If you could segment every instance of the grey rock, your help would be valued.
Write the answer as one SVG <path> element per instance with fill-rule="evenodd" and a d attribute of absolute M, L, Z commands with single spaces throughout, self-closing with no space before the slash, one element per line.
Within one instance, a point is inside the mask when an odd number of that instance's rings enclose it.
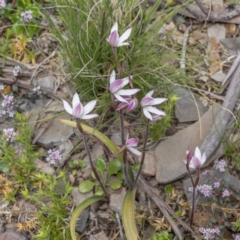
<path fill-rule="evenodd" d="M 32 109 L 32 110 L 25 112 L 25 114 L 27 117 L 29 125 L 28 125 L 33 133 L 34 129 L 35 131 L 36 122 L 38 119 L 39 115 L 39 111 L 35 109 Z"/>
<path fill-rule="evenodd" d="M 83 210 L 81 214 L 79 216 L 76 222 L 76 231 L 79 232 L 83 232 L 84 228 L 85 229 L 87 222 L 87 221 L 89 217 L 90 211 L 88 207 L 87 209 Z"/>
<path fill-rule="evenodd" d="M 27 238 L 15 232 L 12 232 L 8 231 L 4 233 L 0 236 L 0 240 L 27 240 Z"/>
<path fill-rule="evenodd" d="M 93 235 L 90 234 L 89 240 L 96 240 L 93 236 Z"/>
<path fill-rule="evenodd" d="M 109 206 L 111 209 L 119 214 L 121 214 L 122 210 L 122 206 L 124 198 L 126 193 L 126 189 L 124 188 L 119 189 L 121 190 L 116 191 L 110 195 L 110 199 Z"/>
<path fill-rule="evenodd" d="M 226 74 L 221 71 L 219 71 L 215 73 L 211 76 L 211 80 L 212 79 L 216 81 L 221 83 L 222 81 L 223 83 L 224 78 L 225 80 Z"/>
<path fill-rule="evenodd" d="M 223 26 L 219 24 L 215 24 L 213 25 L 207 29 L 207 31 L 209 39 L 213 38 L 218 42 L 222 39 L 226 37 L 226 30 L 225 26 Z"/>
<path fill-rule="evenodd" d="M 74 147 L 71 141 L 69 140 L 67 140 L 67 141 L 60 145 L 59 147 L 59 151 L 60 153 L 63 152 L 62 155 L 62 159 L 60 160 L 60 164 L 61 166 L 64 165 L 65 162 L 69 156 L 69 154 L 73 149 Z"/>
<path fill-rule="evenodd" d="M 156 172 L 156 159 L 154 153 L 154 151 L 148 151 L 147 153 L 146 151 L 143 167 L 141 173 L 142 175 L 149 176 L 155 176 Z"/>
<path fill-rule="evenodd" d="M 53 101 L 49 104 L 50 105 L 46 107 L 45 112 L 58 112 L 65 111 L 65 110 L 62 103 L 59 102 L 55 100 Z"/>
<path fill-rule="evenodd" d="M 55 145 L 61 143 L 66 142 L 70 136 L 74 133 L 73 131 L 73 127 L 70 126 L 59 121 L 59 119 L 65 119 L 70 120 L 71 118 L 72 117 L 68 114 L 65 114 L 55 118 L 52 123 L 50 127 L 44 133 L 39 139 L 38 142 L 48 148 L 52 142 Z"/>
<path fill-rule="evenodd" d="M 34 163 L 37 169 L 41 172 L 51 175 L 53 175 L 55 171 L 53 167 L 51 166 L 49 165 L 51 164 L 42 161 L 38 159 L 34 162 Z"/>
<path fill-rule="evenodd" d="M 156 162 L 156 178 L 159 183 L 168 183 L 175 180 L 180 178 L 187 173 L 185 165 L 183 161 L 186 157 L 186 151 L 190 150 L 194 151 L 197 145 L 200 147 L 212 126 L 214 122 L 214 118 L 218 112 L 219 108 L 215 107 L 211 107 L 201 118 L 201 120 L 178 132 L 176 134 L 161 142 L 160 143 L 155 150 Z"/>
<path fill-rule="evenodd" d="M 54 77 L 52 76 L 48 76 L 46 77 L 40 78 L 35 82 L 37 82 L 37 86 L 38 85 L 49 90 L 54 92 L 55 94 L 56 92 L 56 82 Z"/>
<path fill-rule="evenodd" d="M 229 52 L 235 55 L 238 55 L 238 53 L 240 50 L 240 39 L 238 38 L 223 38 L 225 39 L 221 39 L 220 42 Z"/>
<path fill-rule="evenodd" d="M 74 187 L 71 193 L 73 200 L 74 206 L 77 206 L 86 199 L 94 195 L 93 194 L 92 192 L 86 193 L 80 193 L 78 189 L 78 188 L 75 187 L 75 189 Z"/>
<path fill-rule="evenodd" d="M 201 116 L 205 113 L 207 109 L 205 108 L 203 104 L 196 95 L 180 87 L 174 87 L 174 88 L 173 92 L 177 94 L 180 98 L 181 99 L 177 100 L 175 110 L 175 115 L 179 122 L 185 122 L 196 121 L 199 119 L 199 115 Z M 199 112 L 199 114 L 198 115 L 198 110 Z"/>
<path fill-rule="evenodd" d="M 107 236 L 106 235 L 103 231 L 100 232 L 94 235 L 93 236 L 95 240 L 108 240 Z"/>

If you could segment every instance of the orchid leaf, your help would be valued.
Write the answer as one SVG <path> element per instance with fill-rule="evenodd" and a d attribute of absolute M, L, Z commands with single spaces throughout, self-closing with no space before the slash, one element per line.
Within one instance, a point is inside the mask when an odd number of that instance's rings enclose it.
<path fill-rule="evenodd" d="M 114 153 L 117 153 L 118 149 L 118 147 L 106 136 L 97 130 L 86 125 L 81 123 L 81 127 L 82 127 L 84 131 L 90 134 L 91 134 L 103 142 L 108 148 L 110 150 Z M 62 119 L 60 119 L 60 121 L 75 128 L 77 127 L 76 123 L 77 122 L 68 120 Z"/>
<path fill-rule="evenodd" d="M 128 240 L 138 240 L 140 239 L 138 235 L 136 226 L 135 221 L 134 214 L 134 210 L 135 196 L 137 188 L 136 187 L 131 190 L 128 190 L 124 198 L 124 200 L 122 208 L 122 219 L 125 232 L 126 236 Z"/>
<path fill-rule="evenodd" d="M 76 240 L 77 239 L 75 233 L 76 222 L 78 218 L 81 213 L 81 212 L 94 203 L 104 199 L 104 196 L 91 196 L 79 204 L 73 212 L 70 221 L 70 228 L 71 236 L 72 240 Z"/>

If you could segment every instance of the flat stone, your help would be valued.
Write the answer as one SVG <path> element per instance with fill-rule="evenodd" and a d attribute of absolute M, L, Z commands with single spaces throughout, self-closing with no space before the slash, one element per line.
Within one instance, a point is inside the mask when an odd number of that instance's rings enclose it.
<path fill-rule="evenodd" d="M 68 114 L 64 114 L 64 115 L 59 116 L 54 119 L 51 125 L 44 133 L 39 139 L 38 142 L 48 148 L 52 142 L 55 145 L 61 143 L 66 142 L 69 138 L 74 132 L 72 127 L 59 121 L 59 119 L 63 119 L 70 120 L 71 118 L 72 117 Z"/>
<path fill-rule="evenodd" d="M 71 193 L 73 200 L 74 206 L 77 206 L 86 199 L 94 195 L 93 194 L 92 192 L 86 193 L 80 193 L 78 189 L 78 188 L 75 187 L 75 189 L 74 187 Z"/>
<path fill-rule="evenodd" d="M 222 82 L 223 82 L 226 76 L 226 74 L 221 71 L 219 71 L 215 73 L 211 76 L 211 80 L 212 79 L 216 81 L 221 83 Z"/>
<path fill-rule="evenodd" d="M 109 239 L 103 231 L 102 231 L 97 234 L 93 235 L 94 239 L 97 240 L 108 240 Z"/>
<path fill-rule="evenodd" d="M 209 39 L 213 39 L 212 38 L 216 40 L 216 42 L 220 43 L 219 42 L 220 40 L 226 37 L 226 30 L 225 26 L 223 26 L 219 24 L 215 24 L 213 25 L 207 29 L 207 31 Z"/>
<path fill-rule="evenodd" d="M 34 161 L 34 163 L 37 169 L 41 172 L 51 175 L 53 175 L 55 171 L 53 167 L 51 167 L 49 163 L 44 162 L 38 159 Z"/>
<path fill-rule="evenodd" d="M 176 134 L 161 142 L 160 143 L 155 150 L 156 162 L 156 178 L 159 183 L 168 183 L 180 178 L 187 173 L 186 167 L 183 161 L 186 157 L 186 151 L 190 150 L 194 151 L 197 145 L 200 147 L 211 128 L 214 122 L 214 118 L 219 110 L 219 107 L 211 107 L 201 118 L 201 120 L 178 132 Z"/>
<path fill-rule="evenodd" d="M 225 39 L 221 39 L 220 42 L 229 52 L 235 55 L 238 55 L 238 53 L 240 50 L 240 39 L 238 38 L 223 38 Z"/>
<path fill-rule="evenodd" d="M 27 238 L 17 233 L 8 231 L 4 233 L 0 236 L 0 240 L 27 240 Z"/>
<path fill-rule="evenodd" d="M 90 212 L 89 208 L 86 208 L 86 209 L 82 211 L 82 212 L 79 216 L 76 222 L 76 231 L 79 232 L 83 232 L 84 228 L 85 229 L 87 222 L 87 221 L 89 217 Z"/>
<path fill-rule="evenodd" d="M 201 115 L 202 116 L 205 113 L 207 109 L 206 108 L 196 95 L 180 87 L 174 87 L 173 92 L 177 94 L 180 98 L 176 103 L 175 111 L 175 115 L 179 122 L 184 122 L 197 121 Z"/>
<path fill-rule="evenodd" d="M 69 140 L 67 140 L 67 141 L 60 145 L 59 147 L 59 151 L 60 153 L 63 152 L 62 154 L 62 158 L 59 163 L 60 163 L 61 166 L 64 165 L 65 161 L 68 159 L 69 155 L 69 154 L 73 149 L 74 147 L 71 141 Z"/>
<path fill-rule="evenodd" d="M 37 82 L 37 86 L 38 85 L 49 90 L 54 92 L 55 94 L 56 92 L 56 82 L 54 77 L 52 76 L 48 76 L 46 77 L 40 78 L 35 82 Z"/>
<path fill-rule="evenodd" d="M 126 193 L 126 189 L 122 187 L 120 190 L 116 191 L 110 195 L 110 199 L 109 206 L 111 209 L 119 214 L 123 213 L 122 212 L 122 206 L 124 198 Z"/>
<path fill-rule="evenodd" d="M 59 103 L 59 102 L 55 100 L 53 101 L 49 104 L 50 105 L 46 107 L 45 112 L 60 112 L 65 111 L 65 110 L 62 103 Z"/>
<path fill-rule="evenodd" d="M 156 157 L 155 159 L 154 151 L 148 151 L 147 153 L 146 151 L 145 158 L 143 166 L 141 173 L 142 174 L 146 176 L 155 176 L 156 172 Z"/>

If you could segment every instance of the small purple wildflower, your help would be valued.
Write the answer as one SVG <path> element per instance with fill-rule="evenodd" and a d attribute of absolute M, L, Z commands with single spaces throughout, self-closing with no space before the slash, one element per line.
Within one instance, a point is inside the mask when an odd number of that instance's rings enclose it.
<path fill-rule="evenodd" d="M 48 157 L 46 159 L 47 162 L 49 162 L 54 165 L 54 164 L 59 163 L 59 162 L 62 158 L 61 154 L 60 154 L 59 150 L 55 149 L 50 149 L 48 152 Z"/>
<path fill-rule="evenodd" d="M 39 95 L 43 92 L 40 90 L 42 88 L 39 86 L 35 86 L 37 87 L 34 87 L 32 91 L 38 95 Z"/>
<path fill-rule="evenodd" d="M 240 235 L 236 235 L 234 239 L 235 240 L 240 240 Z"/>
<path fill-rule="evenodd" d="M 220 233 L 220 231 L 218 227 L 212 228 L 206 228 L 200 227 L 199 230 L 200 233 L 203 234 L 203 239 L 208 240 L 210 240 L 215 239 L 216 235 L 219 235 Z"/>
<path fill-rule="evenodd" d="M 204 176 L 210 173 L 210 170 L 206 170 L 200 175 Z"/>
<path fill-rule="evenodd" d="M 225 160 L 219 160 L 221 161 L 217 162 L 216 169 L 219 169 L 220 172 L 225 172 L 225 168 L 227 167 L 227 164 Z"/>
<path fill-rule="evenodd" d="M 20 66 L 15 66 L 13 69 L 13 75 L 16 77 L 20 74 L 21 70 Z"/>
<path fill-rule="evenodd" d="M 9 128 L 7 129 L 3 129 L 3 132 L 6 137 L 7 137 L 6 141 L 9 142 L 13 142 L 15 138 L 16 134 L 16 133 L 13 128 Z"/>
<path fill-rule="evenodd" d="M 14 108 L 15 108 L 15 104 L 16 102 L 13 95 L 4 95 L 3 98 L 4 98 L 1 104 L 4 108 L 3 111 L 2 109 L 0 114 L 1 116 L 4 115 L 8 115 L 8 117 L 13 117 L 15 113 Z"/>
<path fill-rule="evenodd" d="M 230 192 L 226 189 L 225 189 L 222 194 L 222 197 L 226 197 L 230 196 Z"/>
<path fill-rule="evenodd" d="M 0 9 L 4 8 L 6 5 L 6 4 L 5 0 L 0 0 Z"/>
<path fill-rule="evenodd" d="M 22 17 L 23 21 L 27 23 L 28 22 L 32 19 L 32 13 L 34 13 L 30 10 L 27 10 L 29 11 L 22 12 L 20 16 Z"/>
<path fill-rule="evenodd" d="M 206 197 L 211 197 L 212 195 L 212 186 L 211 185 L 203 184 L 205 185 L 200 185 L 197 187 L 200 192 Z"/>
<path fill-rule="evenodd" d="M 221 184 L 218 182 L 214 182 L 214 188 L 219 188 Z"/>

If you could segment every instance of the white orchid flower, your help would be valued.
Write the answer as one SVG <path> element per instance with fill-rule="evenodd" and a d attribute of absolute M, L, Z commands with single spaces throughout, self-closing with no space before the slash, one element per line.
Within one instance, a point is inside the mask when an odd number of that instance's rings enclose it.
<path fill-rule="evenodd" d="M 72 108 L 67 101 L 63 100 L 62 99 L 64 107 L 67 112 L 72 115 L 76 118 L 83 119 L 91 119 L 97 117 L 99 116 L 96 114 L 92 114 L 88 115 L 93 109 L 95 107 L 97 100 L 89 101 L 91 102 L 87 103 L 83 108 L 82 102 L 81 104 L 79 96 L 76 92 L 73 97 L 72 104 Z"/>
<path fill-rule="evenodd" d="M 139 89 L 121 89 L 129 83 L 129 79 L 128 77 L 121 79 L 116 79 L 116 74 L 114 70 L 113 70 L 110 76 L 110 91 L 118 101 L 128 103 L 128 102 L 124 96 L 131 96 L 135 94 L 141 90 Z"/>
<path fill-rule="evenodd" d="M 206 155 L 205 153 L 201 154 L 201 152 L 199 148 L 197 147 L 195 148 L 195 152 L 194 157 L 193 155 L 189 163 L 189 167 L 194 169 L 198 169 L 199 168 L 205 163 L 206 159 Z M 187 164 L 187 162 L 188 161 L 184 160 L 185 164 Z M 189 153 L 187 150 L 187 157 Z"/>
<path fill-rule="evenodd" d="M 129 43 L 125 42 L 124 41 L 128 39 L 131 33 L 132 29 L 130 28 L 125 31 L 121 36 L 122 37 L 119 37 L 118 30 L 118 24 L 116 21 L 112 28 L 109 36 L 107 40 L 109 44 L 113 47 L 117 47 L 129 45 Z"/>
<path fill-rule="evenodd" d="M 166 98 L 153 98 L 152 95 L 154 91 L 153 90 L 149 92 L 143 98 L 140 103 L 143 109 L 143 114 L 144 112 L 145 117 L 152 121 L 155 121 L 161 119 L 162 116 L 166 116 L 166 114 L 165 112 L 160 110 L 152 106 L 160 104 L 167 100 Z"/>

